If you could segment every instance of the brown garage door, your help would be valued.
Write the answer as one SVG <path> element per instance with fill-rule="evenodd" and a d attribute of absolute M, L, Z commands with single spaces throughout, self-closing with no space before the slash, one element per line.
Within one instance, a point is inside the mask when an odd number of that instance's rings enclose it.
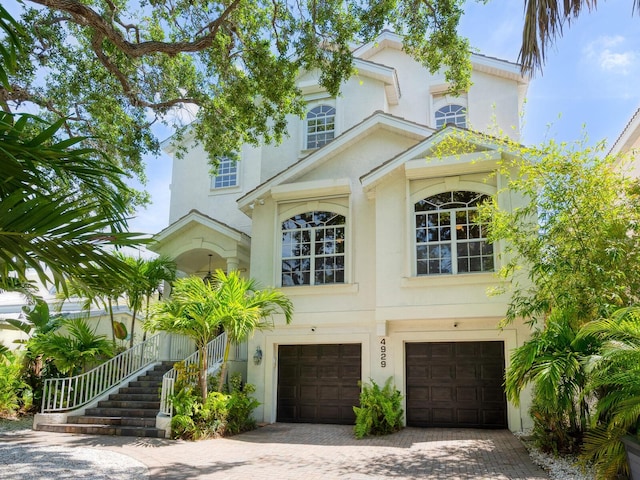
<path fill-rule="evenodd" d="M 407 425 L 414 426 L 490 428 L 507 428 L 506 398 L 503 387 L 504 363 L 504 342 L 458 342 L 406 343 Z"/>
<path fill-rule="evenodd" d="M 326 345 L 280 345 L 278 353 L 278 380 L 277 421 L 285 422 L 348 424 L 354 423 L 355 417 L 352 406 L 358 405 L 360 389 L 357 382 L 361 379 L 361 344 L 328 344 Z"/>

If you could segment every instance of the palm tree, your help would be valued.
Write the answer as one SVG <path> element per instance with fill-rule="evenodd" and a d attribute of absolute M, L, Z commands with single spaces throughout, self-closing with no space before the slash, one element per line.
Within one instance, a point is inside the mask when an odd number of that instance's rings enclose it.
<path fill-rule="evenodd" d="M 200 356 L 199 373 L 199 381 L 203 402 L 207 396 L 207 372 L 206 345 L 224 330 L 227 334 L 227 340 L 221 372 L 219 390 L 222 389 L 231 344 L 245 341 L 255 330 L 272 328 L 273 324 L 268 318 L 277 313 L 284 314 L 286 323 L 290 323 L 293 311 L 291 302 L 279 291 L 272 289 L 258 290 L 255 281 L 241 278 L 237 271 L 227 274 L 218 269 L 211 281 L 203 281 L 197 277 L 178 279 L 173 286 L 171 299 L 160 304 L 145 327 L 152 331 L 162 330 L 187 335 L 195 341 Z"/>
<path fill-rule="evenodd" d="M 534 430 L 534 434 L 544 443 L 545 447 L 557 451 L 573 451 L 578 447 L 589 418 L 588 400 L 585 394 L 588 378 L 586 367 L 586 359 L 597 351 L 598 343 L 592 336 L 578 336 L 577 322 L 574 313 L 556 309 L 550 315 L 544 328 L 534 332 L 529 340 L 513 351 L 506 374 L 505 388 L 508 399 L 518 406 L 521 392 L 528 383 L 534 384 L 534 400 L 532 410 L 533 419 L 543 431 Z"/>
<path fill-rule="evenodd" d="M 257 330 L 267 330 L 273 328 L 272 315 L 279 313 L 284 314 L 286 324 L 291 323 L 293 312 L 293 306 L 291 302 L 281 291 L 274 289 L 259 289 L 255 280 L 241 277 L 237 271 L 233 271 L 228 274 L 221 270 L 217 270 L 212 282 L 213 286 L 218 292 L 222 309 L 221 324 L 227 334 L 227 338 L 219 382 L 218 390 L 221 391 L 224 383 L 231 344 L 239 344 L 247 340 Z"/>
<path fill-rule="evenodd" d="M 90 264 L 98 265 L 115 274 L 125 269 L 124 265 L 107 251 L 107 245 L 130 245 L 142 243 L 137 234 L 127 233 L 128 199 L 134 195 L 123 179 L 127 175 L 115 163 L 95 150 L 77 147 L 85 138 L 74 137 L 63 139 L 62 122 L 51 123 L 31 115 L 14 115 L 0 105 L 0 145 L 3 173 L 0 185 L 0 289 L 13 285 L 9 278 L 17 278 L 20 283 L 26 281 L 26 269 L 33 268 L 43 283 L 53 282 L 64 285 L 63 280 L 80 273 Z M 10 91 L 9 75 L 15 72 L 17 55 L 22 48 L 19 37 L 19 26 L 4 8 L 0 6 L 0 31 L 4 32 L 0 45 L 0 85 Z"/>
<path fill-rule="evenodd" d="M 34 338 L 31 342 L 33 349 L 41 353 L 46 358 L 51 358 L 58 370 L 71 376 L 85 371 L 88 365 L 102 357 L 111 357 L 113 353 L 112 344 L 102 335 L 96 335 L 95 330 L 90 328 L 84 319 L 64 320 L 60 326 L 66 329 L 65 333 L 54 332 Z"/>
<path fill-rule="evenodd" d="M 137 258 L 120 254 L 117 255 L 130 269 L 130 276 L 123 286 L 127 299 L 128 305 L 132 315 L 130 331 L 130 347 L 133 347 L 135 322 L 146 300 L 146 312 L 148 318 L 150 298 L 157 289 L 161 282 L 166 281 L 170 282 L 174 280 L 176 275 L 176 264 L 168 256 L 162 256 L 151 259 Z"/>
<path fill-rule="evenodd" d="M 548 0 L 525 0 L 525 20 L 522 37 L 522 44 L 518 60 L 521 64 L 523 71 L 527 71 L 541 69 L 544 63 L 547 46 L 552 45 L 557 37 L 561 36 L 565 25 L 570 23 L 572 19 L 576 18 L 585 10 L 596 9 L 597 0 L 565 0 L 564 2 Z M 640 10 L 640 0 L 632 0 L 633 10 Z"/>
<path fill-rule="evenodd" d="M 206 346 L 221 333 L 221 313 L 218 293 L 209 282 L 204 282 L 198 277 L 192 276 L 186 278 L 178 279 L 174 284 L 172 291 L 171 299 L 156 305 L 155 310 L 145 324 L 145 329 L 151 331 L 163 331 L 180 334 L 190 337 L 195 343 L 199 353 L 199 385 L 204 403 L 207 395 L 207 363 Z"/>
<path fill-rule="evenodd" d="M 619 474 L 628 475 L 628 467 L 621 438 L 627 434 L 638 435 L 640 431 L 640 306 L 635 306 L 618 310 L 609 318 L 587 324 L 581 329 L 580 336 L 596 336 L 603 342 L 600 352 L 592 357 L 589 390 L 597 395 L 595 424 L 585 437 L 585 456 L 595 463 L 599 478 L 615 478 Z"/>

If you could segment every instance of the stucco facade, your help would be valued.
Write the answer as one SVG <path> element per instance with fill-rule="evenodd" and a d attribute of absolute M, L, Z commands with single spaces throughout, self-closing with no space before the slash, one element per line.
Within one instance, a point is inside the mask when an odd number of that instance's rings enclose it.
<path fill-rule="evenodd" d="M 344 84 L 339 98 L 330 98 L 317 84 L 317 72 L 302 74 L 299 85 L 307 97 L 309 112 L 321 111 L 332 139 L 319 136 L 311 119 L 290 118 L 289 136 L 281 145 L 242 149 L 237 167 L 237 186 L 212 190 L 205 152 L 196 148 L 174 163 L 171 205 L 171 225 L 157 235 L 156 250 L 174 257 L 185 274 L 205 275 L 210 257 L 215 267 L 239 269 L 265 285 L 279 287 L 294 302 L 295 312 L 291 325 L 276 317 L 274 330 L 256 334 L 249 342 L 248 381 L 257 386 L 256 397 L 262 404 L 255 413 L 257 421 L 333 421 L 348 423 L 357 380 L 383 382 L 390 376 L 405 397 L 408 424 L 419 425 L 506 427 L 516 430 L 528 425 L 527 399 L 518 407 L 506 403 L 500 383 L 511 350 L 525 342 L 529 330 L 518 323 L 499 331 L 498 325 L 506 310 L 507 296 L 487 296 L 487 289 L 500 284 L 494 273 L 499 268 L 501 246 L 482 243 L 482 226 L 474 223 L 474 202 L 434 205 L 447 195 L 483 198 L 501 190 L 501 178 L 493 174 L 503 152 L 491 135 L 501 131 L 519 139 L 519 115 L 528 83 L 515 64 L 474 54 L 472 86 L 467 94 L 452 98 L 442 75 L 432 75 L 402 51 L 401 38 L 386 32 L 377 42 L 355 49 L 357 74 Z M 315 211 L 335 223 L 312 226 Z M 443 147 L 454 136 L 463 147 L 455 152 Z M 463 123 L 464 128 L 437 125 L 444 114 L 446 122 Z M 311 137 L 323 139 L 319 148 L 308 148 Z M 514 200 L 504 194 L 498 201 L 509 207 Z M 422 372 L 430 379 L 423 385 L 415 372 Z M 481 382 L 488 379 L 500 385 L 485 388 Z M 450 365 L 435 357 L 451 354 Z M 258 350 L 262 354 L 259 363 L 250 360 Z M 433 228 L 432 217 L 444 222 Z M 450 407 L 464 396 L 466 403 Z M 504 403 L 500 412 L 490 405 Z M 471 229 L 480 237 L 471 240 Z"/>

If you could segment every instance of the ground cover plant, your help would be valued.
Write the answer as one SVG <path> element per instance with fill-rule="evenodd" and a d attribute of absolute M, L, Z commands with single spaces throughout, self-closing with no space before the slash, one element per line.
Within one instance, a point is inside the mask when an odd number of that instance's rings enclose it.
<path fill-rule="evenodd" d="M 400 430 L 403 426 L 403 420 L 404 412 L 402 408 L 402 396 L 392 383 L 392 377 L 389 377 L 381 388 L 375 381 L 371 380 L 369 384 L 361 384 L 362 389 L 360 394 L 358 407 L 353 407 L 356 417 L 354 432 L 355 436 L 360 439 L 369 435 L 386 435 Z"/>

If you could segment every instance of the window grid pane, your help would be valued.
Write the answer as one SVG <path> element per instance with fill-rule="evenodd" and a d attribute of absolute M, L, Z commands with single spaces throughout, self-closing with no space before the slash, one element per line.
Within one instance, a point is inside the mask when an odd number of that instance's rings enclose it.
<path fill-rule="evenodd" d="M 466 108 L 460 105 L 451 104 L 441 108 L 435 112 L 436 128 L 440 128 L 448 124 L 453 124 L 459 127 L 466 128 Z"/>
<path fill-rule="evenodd" d="M 306 149 L 314 149 L 322 147 L 334 138 L 335 132 L 335 108 L 327 105 L 321 105 L 310 110 L 307 115 L 307 132 Z"/>
<path fill-rule="evenodd" d="M 447 192 L 421 200 L 415 204 L 416 252 L 416 275 L 450 274 L 494 271 L 494 256 L 493 245 L 486 241 L 486 226 L 478 222 L 477 206 L 489 197 L 483 194 L 464 192 Z"/>
<path fill-rule="evenodd" d="M 317 211 L 297 215 L 286 220 L 282 224 L 282 286 L 345 283 L 345 217 L 334 213 Z"/>
<path fill-rule="evenodd" d="M 217 171 L 217 175 L 212 178 L 212 188 L 214 189 L 230 187 L 238 185 L 237 167 L 237 163 L 232 159 L 225 157 L 220 159 Z"/>

